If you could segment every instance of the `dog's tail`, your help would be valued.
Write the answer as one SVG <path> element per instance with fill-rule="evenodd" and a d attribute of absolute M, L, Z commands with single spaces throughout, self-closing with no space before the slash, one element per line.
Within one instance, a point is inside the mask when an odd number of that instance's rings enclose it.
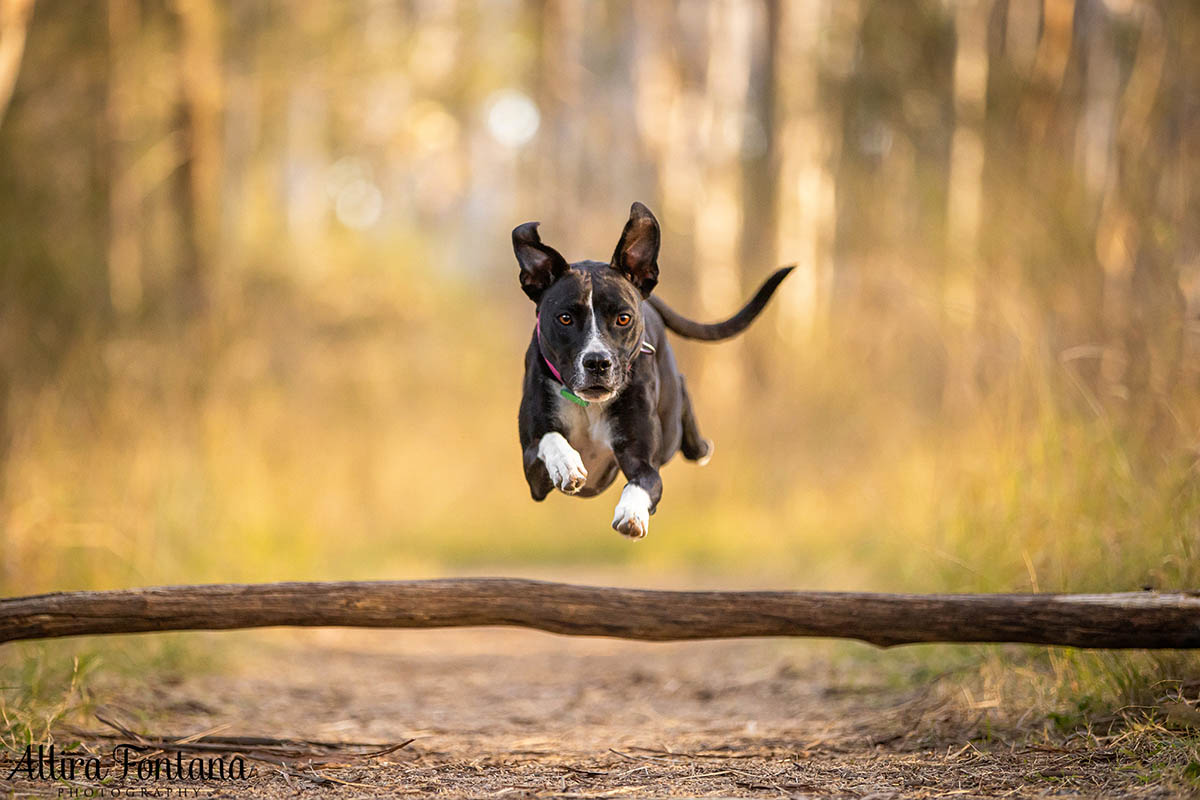
<path fill-rule="evenodd" d="M 748 303 L 730 318 L 721 322 L 706 324 L 687 319 L 670 308 L 656 296 L 651 296 L 647 302 L 661 315 L 665 325 L 670 331 L 689 339 L 707 341 L 717 341 L 730 338 L 744 331 L 762 311 L 779 285 L 796 266 L 792 265 L 777 269 L 760 287 Z"/>

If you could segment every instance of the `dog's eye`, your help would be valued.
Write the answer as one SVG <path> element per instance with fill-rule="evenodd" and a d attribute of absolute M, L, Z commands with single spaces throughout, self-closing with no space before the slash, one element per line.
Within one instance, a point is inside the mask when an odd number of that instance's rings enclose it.
<path fill-rule="evenodd" d="M 622 327 L 627 326 L 631 323 L 632 319 L 632 315 L 627 313 L 622 313 L 617 316 L 615 321 L 617 325 Z"/>
<path fill-rule="evenodd" d="M 572 315 L 564 313 L 557 316 L 557 319 L 560 324 L 567 326 L 572 323 Z"/>

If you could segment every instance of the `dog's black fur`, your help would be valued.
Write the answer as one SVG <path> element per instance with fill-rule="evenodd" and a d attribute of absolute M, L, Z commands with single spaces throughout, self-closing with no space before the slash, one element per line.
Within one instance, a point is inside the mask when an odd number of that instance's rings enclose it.
<path fill-rule="evenodd" d="M 650 295 L 658 281 L 659 226 L 651 211 L 636 202 L 610 262 L 584 261 L 568 264 L 558 252 L 540 241 L 536 221 L 517 226 L 512 235 L 523 291 L 537 304 L 538 322 L 525 357 L 524 391 L 518 419 L 526 478 L 534 500 L 542 501 L 554 487 L 570 495 L 593 496 L 605 490 L 621 471 L 628 481 L 612 523 L 614 528 L 633 539 L 643 537 L 663 491 L 658 469 L 679 450 L 687 460 L 706 462 L 712 451 L 712 443 L 701 436 L 683 377 L 679 372 L 665 333 L 668 329 L 686 338 L 713 341 L 728 338 L 744 330 L 762 310 L 791 267 L 776 270 L 737 314 L 722 323 L 702 324 L 684 318 Z M 585 408 L 563 395 L 564 387 L 587 404 Z M 548 364 L 553 364 L 562 377 L 561 384 Z"/>

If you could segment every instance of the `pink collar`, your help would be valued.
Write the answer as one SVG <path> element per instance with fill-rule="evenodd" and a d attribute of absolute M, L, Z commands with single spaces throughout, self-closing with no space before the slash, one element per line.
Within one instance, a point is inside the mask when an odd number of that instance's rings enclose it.
<path fill-rule="evenodd" d="M 540 329 L 540 311 L 536 318 L 536 327 L 535 325 L 538 347 L 539 351 L 545 363 L 558 381 L 565 386 L 565 382 L 562 377 L 558 369 L 553 365 L 545 354 L 545 349 L 542 343 L 542 337 Z"/>

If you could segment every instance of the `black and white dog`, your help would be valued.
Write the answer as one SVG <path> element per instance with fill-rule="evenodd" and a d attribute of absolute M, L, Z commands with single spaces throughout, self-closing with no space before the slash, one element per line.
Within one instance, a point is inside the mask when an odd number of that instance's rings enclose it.
<path fill-rule="evenodd" d="M 593 496 L 605 490 L 621 471 L 627 479 L 611 525 L 619 532 L 634 539 L 644 537 L 663 490 L 658 469 L 680 449 L 686 459 L 704 464 L 712 454 L 713 444 L 701 436 L 685 385 L 666 338 L 666 329 L 689 339 L 715 341 L 738 335 L 756 318 L 792 267 L 775 271 L 741 310 L 723 323 L 703 324 L 684 318 L 650 295 L 658 281 L 659 225 L 650 210 L 636 202 L 610 262 L 584 261 L 568 264 L 557 251 L 541 242 L 535 221 L 522 224 L 511 233 L 523 291 L 537 304 L 537 320 L 525 358 L 525 378 L 518 422 L 525 474 L 533 499 L 541 502 L 554 487 L 570 495 Z"/>

